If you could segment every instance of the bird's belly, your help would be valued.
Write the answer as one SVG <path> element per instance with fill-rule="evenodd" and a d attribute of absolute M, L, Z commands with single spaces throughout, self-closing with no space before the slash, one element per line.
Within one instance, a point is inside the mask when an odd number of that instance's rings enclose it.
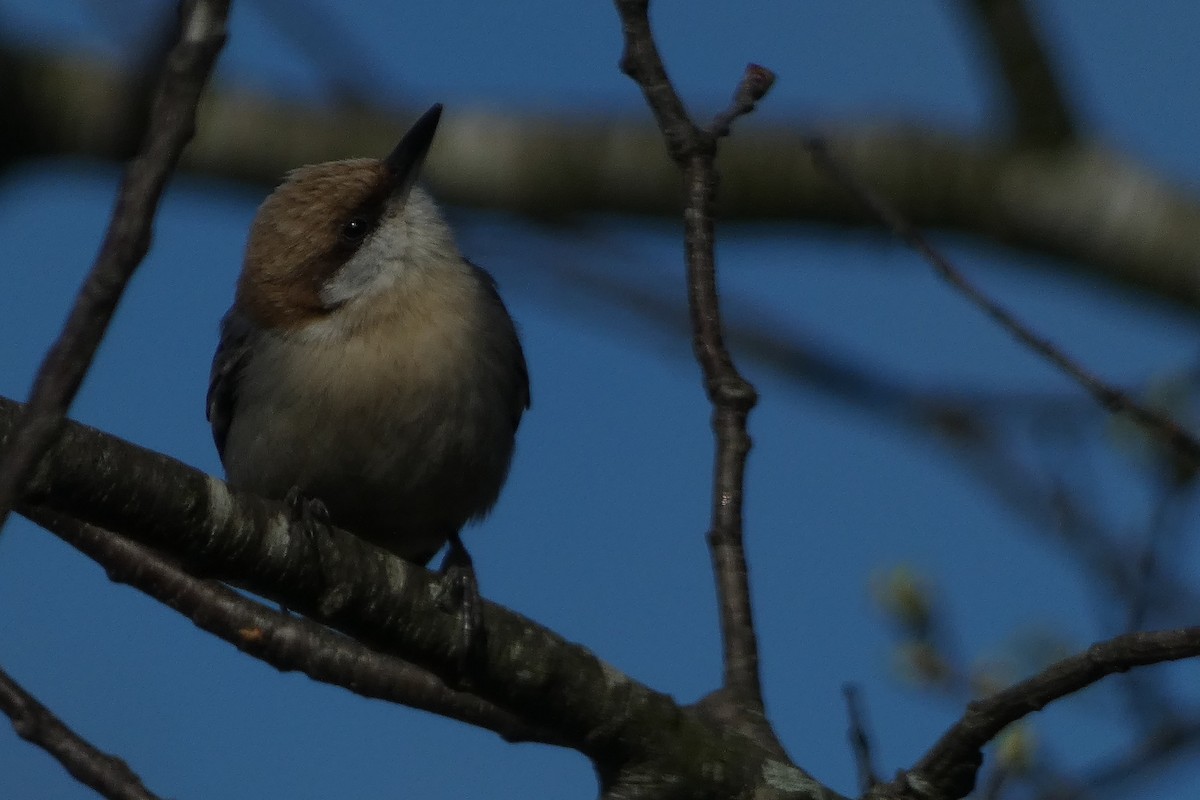
<path fill-rule="evenodd" d="M 351 359 L 318 372 L 316 379 L 285 375 L 243 389 L 226 444 L 226 467 L 233 486 L 279 499 L 294 487 L 325 504 L 333 522 L 411 560 L 425 561 L 468 520 L 483 515 L 494 504 L 506 474 L 513 444 L 513 431 L 500 398 L 487 396 L 487 387 L 456 385 L 453 380 L 423 381 L 411 371 L 356 368 Z"/>

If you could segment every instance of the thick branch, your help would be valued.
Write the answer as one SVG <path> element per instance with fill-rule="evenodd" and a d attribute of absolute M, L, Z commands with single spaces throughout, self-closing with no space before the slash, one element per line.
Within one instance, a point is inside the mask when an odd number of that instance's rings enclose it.
<path fill-rule="evenodd" d="M 337 528 L 313 535 L 303 524 L 291 524 L 283 505 L 232 492 L 222 483 L 172 459 L 69 421 L 32 475 L 25 502 L 112 530 L 180 560 L 189 573 L 236 583 L 338 630 L 377 651 L 398 656 L 453 683 L 460 674 L 458 622 L 437 602 L 436 576 L 380 550 Z M 771 796 L 810 799 L 835 797 L 809 777 L 748 738 L 720 729 L 696 711 L 685 709 L 534 622 L 494 604 L 484 602 L 485 654 L 470 675 L 472 694 L 591 757 L 603 778 L 625 774 L 629 763 L 652 767 L 664 787 L 688 786 L 694 798 L 730 797 L 773 776 L 786 775 L 794 789 Z M 10 435 L 19 406 L 0 397 L 0 447 Z"/>
<path fill-rule="evenodd" d="M 121 187 L 111 221 L 95 263 L 83 285 L 61 333 L 41 365 L 20 424 L 0 458 L 0 529 L 6 520 L 30 469 L 57 431 L 88 370 L 127 283 L 149 248 L 153 217 L 164 188 L 194 128 L 198 101 L 224 41 L 229 0 L 185 0 L 180 6 L 179 37 L 167 57 L 151 111 L 144 144 L 129 167 Z"/>
<path fill-rule="evenodd" d="M 840 159 L 917 225 L 952 229 L 1031 251 L 1063 257 L 1073 268 L 1195 307 L 1200 306 L 1200 198 L 1127 156 L 1090 141 L 1054 150 L 1019 148 L 1001 136 L 974 136 L 914 126 L 830 123 L 818 131 L 796 125 L 757 126 L 722 144 L 722 218 L 813 222 L 874 227 L 874 217 L 811 162 L 802 139 L 820 132 Z M 503 209 L 544 219 L 585 212 L 636 214 L 675 218 L 679 208 L 679 176 L 664 154 L 658 130 L 634 120 L 502 114 L 459 108 L 447 112 L 426 172 L 441 199 L 459 206 Z M 269 185 L 298 164 L 389 152 L 396 135 L 415 114 L 412 109 L 327 108 L 220 87 L 206 97 L 198 137 L 189 147 L 182 168 L 204 176 Z M 9 49 L 0 53 L 0 83 L 9 111 L 0 117 L 0 164 L 53 156 L 120 158 L 125 140 L 121 114 L 129 90 L 127 78 L 107 62 Z M 1061 270 L 1062 263 L 1039 261 L 1034 266 Z"/>
<path fill-rule="evenodd" d="M 434 713 L 494 731 L 507 740 L 558 743 L 553 737 L 529 727 L 512 715 L 468 693 L 453 690 L 435 676 L 393 656 L 383 655 L 308 619 L 276 612 L 214 581 L 197 579 L 158 553 L 101 528 L 52 512 L 25 509 L 22 513 L 102 565 L 112 580 L 133 586 L 192 620 L 198 627 L 221 638 L 246 653 L 284 671 L 300 671 L 313 679 L 341 686 L 360 695 L 382 699 Z"/>
<path fill-rule="evenodd" d="M 158 800 L 158 796 L 150 792 L 124 761 L 100 751 L 73 731 L 1 669 L 0 672 L 0 710 L 10 717 L 13 726 L 18 735 L 49 753 L 76 779 L 109 800 Z"/>

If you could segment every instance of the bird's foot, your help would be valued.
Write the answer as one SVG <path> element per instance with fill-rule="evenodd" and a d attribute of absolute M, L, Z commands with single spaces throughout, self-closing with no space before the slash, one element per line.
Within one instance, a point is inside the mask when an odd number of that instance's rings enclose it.
<path fill-rule="evenodd" d="M 472 560 L 457 532 L 449 537 L 449 548 L 441 566 L 441 584 L 437 599 L 439 607 L 447 613 L 455 614 L 458 618 L 460 626 L 457 645 L 458 677 L 464 684 L 468 683 L 472 669 L 484 653 L 485 637 L 482 615 L 482 599 Z"/>
<path fill-rule="evenodd" d="M 288 510 L 289 516 L 292 522 L 300 524 L 310 540 L 316 541 L 319 535 L 328 531 L 331 526 L 330 516 L 327 508 L 321 500 L 305 496 L 299 486 L 292 486 L 286 494 L 283 501 Z M 279 607 L 282 614 L 286 616 L 292 616 L 292 612 L 285 603 L 280 602 Z"/>
<path fill-rule="evenodd" d="M 284 503 L 288 507 L 292 521 L 301 523 L 309 535 L 314 537 L 331 526 L 329 511 L 323 502 L 319 499 L 305 496 L 298 486 L 292 486 L 285 496 Z"/>

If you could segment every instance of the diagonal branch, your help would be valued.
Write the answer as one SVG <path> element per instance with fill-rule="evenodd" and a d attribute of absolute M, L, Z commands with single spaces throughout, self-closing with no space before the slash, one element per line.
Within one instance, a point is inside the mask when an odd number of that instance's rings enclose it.
<path fill-rule="evenodd" d="M 227 641 L 240 650 L 283 671 L 299 671 L 318 681 L 339 685 L 359 695 L 386 700 L 433 713 L 493 731 L 509 741 L 536 741 L 556 745 L 555 737 L 522 723 L 517 717 L 466 692 L 455 691 L 433 675 L 395 657 L 379 653 L 310 620 L 276 612 L 216 582 L 197 579 L 160 554 L 105 530 L 59 514 L 37 509 L 22 509 L 23 514 L 81 551 L 103 566 L 111 579 L 135 587 L 192 620 L 197 626 Z"/>
<path fill-rule="evenodd" d="M 1118 535 L 1065 486 L 1051 476 L 1038 477 L 1004 438 L 1005 426 L 1051 415 L 1060 426 L 1093 409 L 1090 399 L 1069 394 L 1028 395 L 921 387 L 895 379 L 884 369 L 868 368 L 809 335 L 789 331 L 760 313 L 727 327 L 727 336 L 740 355 L 793 385 L 811 390 L 858 409 L 887 424 L 933 440 L 1004 507 L 1031 524 L 1024 529 L 1065 548 L 1101 590 L 1126 602 L 1143 591 L 1134 556 Z M 633 314 L 649 334 L 673 340 L 689 323 L 666 289 L 626 279 L 606 268 L 576 265 L 557 257 L 554 262 L 555 279 L 587 298 L 576 310 L 596 315 L 606 325 L 612 321 L 604 309 L 612 306 Z M 1198 617 L 1200 597 L 1186 580 L 1165 569 L 1157 572 L 1153 595 L 1157 613 L 1165 615 L 1162 625 L 1183 624 Z M 635 256 L 621 252 L 621 261 L 636 265 Z M 1085 425 L 1096 415 L 1090 413 L 1077 424 Z"/>
<path fill-rule="evenodd" d="M 813 159 L 865 205 L 885 227 L 924 257 L 942 278 L 1015 338 L 1076 382 L 1107 410 L 1113 413 L 1126 413 L 1134 420 L 1162 438 L 1169 447 L 1193 464 L 1200 463 L 1200 441 L 1172 418 L 1141 403 L 1096 376 L 1047 339 L 1039 335 L 973 284 L 911 223 L 880 194 L 860 180 L 833 155 L 823 140 L 812 137 L 806 142 Z"/>
<path fill-rule="evenodd" d="M 48 509 L 112 531 L 177 559 L 191 575 L 231 582 L 282 604 L 381 653 L 394 655 L 429 671 L 449 686 L 462 681 L 459 622 L 441 607 L 436 576 L 336 528 L 317 529 L 291 520 L 285 505 L 231 492 L 224 483 L 173 460 L 68 420 L 31 477 L 24 508 Z M 782 771 L 796 788 L 786 796 L 799 799 L 835 796 L 780 757 L 772 747 L 733 731 L 628 677 L 590 652 L 526 618 L 493 603 L 482 604 L 486 640 L 480 658 L 470 666 L 470 693 L 591 759 L 605 783 L 649 768 L 664 786 L 704 787 L 694 797 L 726 797 Z M 20 406 L 0 397 L 0 447 L 10 434 Z"/>
<path fill-rule="evenodd" d="M 718 116 L 709 129 L 700 129 L 692 122 L 667 75 L 650 28 L 646 0 L 617 0 L 625 41 L 620 67 L 640 86 L 665 138 L 669 155 L 683 171 L 686 196 L 684 214 L 688 296 L 694 351 L 703 372 L 707 393 L 714 410 L 712 424 L 716 442 L 711 530 L 708 537 L 716 577 L 724 652 L 724 691 L 759 716 L 763 710 L 757 641 L 753 622 L 743 540 L 742 502 L 746 461 L 751 444 L 745 423 L 757 399 L 755 389 L 738 373 L 724 339 L 715 270 L 714 224 L 717 175 L 715 161 L 718 139 L 728 134 L 732 121 L 751 111 L 775 79 L 767 69 L 749 65 L 729 109 Z"/>
<path fill-rule="evenodd" d="M 36 459 L 55 437 L 92 361 L 128 281 L 149 248 L 153 217 L 168 179 L 194 129 L 197 104 L 225 39 L 229 0 L 184 0 L 180 6 L 179 38 L 167 56 L 161 81 L 151 108 L 149 124 L 141 151 L 127 170 L 103 244 L 60 335 L 40 367 L 18 429 L 0 459 L 0 529 L 4 524 Z"/>
<path fill-rule="evenodd" d="M 982 760 L 981 749 L 1007 726 L 1059 699 L 1074 693 L 1110 675 L 1125 672 L 1135 667 L 1200 656 L 1200 626 L 1173 630 L 1127 634 L 1093 645 L 1084 652 L 1056 662 L 1037 675 L 984 699 L 971 703 L 962 719 L 946 732 L 918 763 L 879 794 L 870 796 L 906 798 L 961 798 L 970 792 Z"/>
<path fill-rule="evenodd" d="M 1073 114 L 1060 81 L 1054 70 L 1026 0 L 971 0 L 963 4 L 969 7 L 968 14 L 977 25 L 997 64 L 1000 81 L 1011 104 L 1016 138 L 1023 144 L 1053 146 L 1069 144 L 1076 136 Z"/>
<path fill-rule="evenodd" d="M 859 689 L 856 685 L 847 683 L 843 687 L 843 694 L 846 702 L 850 725 L 848 737 L 854 754 L 860 787 L 865 796 L 878 782 L 878 772 L 875 768 L 872 744 Z"/>
<path fill-rule="evenodd" d="M 9 716 L 18 735 L 49 753 L 75 778 L 109 800 L 158 800 L 158 796 L 150 792 L 124 761 L 100 751 L 73 731 L 5 672 L 0 669 L 0 709 Z"/>

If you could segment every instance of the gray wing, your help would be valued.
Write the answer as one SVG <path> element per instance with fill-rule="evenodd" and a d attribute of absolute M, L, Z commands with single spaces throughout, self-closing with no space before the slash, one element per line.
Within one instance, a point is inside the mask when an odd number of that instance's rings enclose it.
<path fill-rule="evenodd" d="M 219 342 L 212 364 L 206 402 L 206 416 L 212 427 L 213 436 L 219 455 L 223 461 L 226 441 L 236 401 L 239 378 L 250 351 L 250 340 L 254 330 L 253 325 L 242 315 L 231 308 L 221 321 Z"/>
<path fill-rule="evenodd" d="M 498 291 L 494 277 L 486 270 L 468 260 L 467 262 L 481 275 L 490 297 L 501 312 L 501 316 L 508 329 L 509 341 L 509 350 L 517 380 L 516 392 L 513 399 L 511 411 L 514 433 L 518 427 L 524 411 L 531 406 L 530 384 L 527 365 L 515 325 Z"/>

